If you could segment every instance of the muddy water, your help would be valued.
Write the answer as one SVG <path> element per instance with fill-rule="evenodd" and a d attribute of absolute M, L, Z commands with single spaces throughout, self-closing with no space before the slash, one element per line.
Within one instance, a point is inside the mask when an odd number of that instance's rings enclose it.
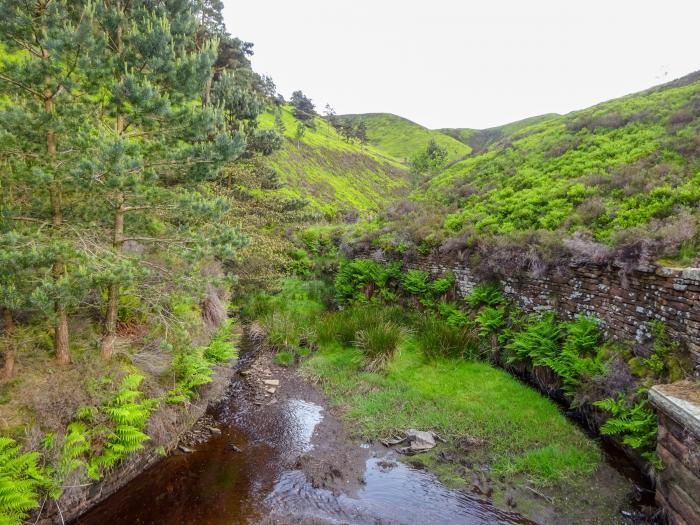
<path fill-rule="evenodd" d="M 316 399 L 302 388 L 258 406 L 245 381 L 239 380 L 232 385 L 229 400 L 214 413 L 223 432 L 195 448 L 193 453 L 172 455 L 151 468 L 77 521 L 78 525 L 127 525 L 150 524 L 174 525 L 297 524 L 370 524 L 377 525 L 452 524 L 476 525 L 489 524 L 527 524 L 531 522 L 513 513 L 503 512 L 465 492 L 448 490 L 431 474 L 397 462 L 391 453 L 345 442 L 338 444 L 347 456 L 340 459 L 340 464 L 359 459 L 362 482 L 353 487 L 349 478 L 347 490 L 332 490 L 314 487 L 300 466 L 300 458 L 313 456 L 323 445 L 314 441 L 319 433 L 332 442 L 332 432 L 322 428 L 330 419 Z"/>

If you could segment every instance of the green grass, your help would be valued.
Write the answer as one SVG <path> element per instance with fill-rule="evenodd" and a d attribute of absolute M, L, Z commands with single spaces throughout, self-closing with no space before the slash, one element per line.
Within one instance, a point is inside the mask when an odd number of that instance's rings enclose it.
<path fill-rule="evenodd" d="M 284 188 L 266 192 L 287 199 L 293 198 L 306 199 L 311 208 L 331 217 L 343 211 L 356 210 L 363 212 L 375 212 L 381 209 L 389 202 L 407 194 L 409 185 L 406 165 L 372 146 L 346 142 L 328 123 L 319 118 L 315 119 L 315 129 L 307 128 L 301 140 L 294 137 L 298 122 L 294 117 L 289 106 L 282 106 L 280 110 L 280 116 L 285 127 L 284 136 L 284 147 L 269 158 L 266 163 L 276 171 L 285 184 Z M 268 112 L 259 117 L 260 128 L 270 128 L 275 126 L 274 113 Z"/>
<path fill-rule="evenodd" d="M 448 152 L 448 162 L 459 159 L 469 154 L 471 149 L 468 145 L 439 131 L 431 130 L 402 117 L 386 113 L 377 113 L 373 114 L 343 115 L 338 118 L 356 122 L 362 120 L 367 124 L 367 133 L 370 144 L 389 155 L 405 162 L 418 152 L 424 150 L 432 138 L 440 145 L 446 148 Z"/>
<path fill-rule="evenodd" d="M 285 280 L 277 295 L 261 295 L 248 306 L 247 314 L 258 319 L 269 334 L 286 332 L 284 340 L 298 346 L 298 334 L 304 332 L 318 347 L 301 365 L 302 374 L 320 383 L 333 404 L 339 407 L 357 436 L 370 439 L 385 437 L 397 430 L 412 428 L 435 430 L 453 446 L 462 438 L 471 438 L 486 444 L 470 454 L 469 460 L 490 463 L 493 472 L 510 478 L 524 474 L 534 484 L 547 485 L 563 481 L 573 482 L 592 473 L 601 462 L 601 454 L 596 444 L 562 414 L 557 405 L 503 371 L 483 362 L 443 357 L 420 346 L 433 344 L 433 339 L 422 337 L 422 332 L 429 332 L 411 312 L 398 306 L 357 305 L 338 312 L 322 313 L 324 301 L 333 290 L 316 281 Z M 370 345 L 362 345 L 362 334 L 374 330 L 380 332 Z M 438 470 L 456 477 L 459 463 L 451 466 L 440 465 Z M 367 368 L 368 361 L 381 355 L 381 367 Z M 280 330 L 276 317 L 285 317 L 284 330 Z M 426 461 L 438 467 L 436 458 L 428 455 Z"/>
<path fill-rule="evenodd" d="M 344 409 L 345 416 L 357 434 L 365 438 L 375 439 L 389 435 L 396 430 L 410 428 L 433 429 L 451 442 L 465 436 L 482 440 L 487 444 L 482 458 L 492 464 L 493 473 L 511 476 L 522 473 L 537 484 L 546 485 L 592 474 L 601 462 L 601 454 L 595 443 L 573 424 L 568 421 L 555 404 L 507 374 L 484 363 L 444 359 L 426 364 L 415 341 L 408 340 L 387 367 L 385 374 L 362 372 L 358 350 L 337 345 L 325 346 L 303 365 L 303 373 L 320 381 L 333 403 Z"/>
<path fill-rule="evenodd" d="M 559 115 L 552 113 L 527 118 L 500 126 L 484 129 L 458 128 L 446 128 L 437 130 L 456 139 L 470 146 L 476 152 L 481 151 L 499 140 L 513 136 L 521 130 L 537 123 L 551 119 Z"/>

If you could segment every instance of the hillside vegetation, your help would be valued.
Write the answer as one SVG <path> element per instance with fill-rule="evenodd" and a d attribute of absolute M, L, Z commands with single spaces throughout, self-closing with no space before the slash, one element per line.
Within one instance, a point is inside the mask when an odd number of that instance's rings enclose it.
<path fill-rule="evenodd" d="M 479 153 L 494 143 L 503 138 L 514 134 L 523 128 L 560 116 L 554 113 L 527 118 L 503 125 L 484 129 L 460 128 L 445 128 L 437 130 L 458 140 L 470 146 L 474 153 Z"/>
<path fill-rule="evenodd" d="M 343 139 L 330 124 L 318 117 L 314 118 L 310 126 L 305 126 L 302 136 L 297 136 L 300 123 L 294 116 L 290 106 L 283 105 L 272 109 L 259 117 L 260 128 L 277 128 L 284 136 L 284 146 L 267 160 L 267 165 L 274 170 L 286 187 L 278 191 L 284 195 L 308 201 L 310 208 L 323 213 L 327 218 L 333 218 L 342 213 L 378 211 L 388 202 L 408 193 L 407 168 L 398 160 L 370 145 L 365 145 Z"/>
<path fill-rule="evenodd" d="M 362 121 L 367 125 L 367 134 L 370 144 L 383 152 L 400 160 L 406 162 L 417 152 L 425 148 L 432 139 L 439 145 L 447 150 L 447 162 L 453 161 L 461 158 L 471 153 L 471 148 L 466 144 L 439 131 L 431 130 L 402 117 L 386 113 L 374 113 L 372 114 L 344 115 L 337 116 L 339 120 L 354 123 Z"/>
<path fill-rule="evenodd" d="M 374 225 L 374 233 L 363 238 L 402 250 L 415 246 L 425 251 L 434 248 L 478 252 L 497 267 L 500 260 L 514 260 L 514 253 L 530 252 L 533 256 L 522 263 L 531 268 L 534 258 L 554 260 L 574 256 L 599 261 L 614 257 L 637 262 L 658 257 L 670 258 L 675 264 L 690 264 L 698 252 L 698 204 L 700 200 L 700 81 L 692 77 L 562 116 L 556 116 L 522 127 L 516 126 L 486 150 L 449 166 L 413 194 L 413 199 Z"/>

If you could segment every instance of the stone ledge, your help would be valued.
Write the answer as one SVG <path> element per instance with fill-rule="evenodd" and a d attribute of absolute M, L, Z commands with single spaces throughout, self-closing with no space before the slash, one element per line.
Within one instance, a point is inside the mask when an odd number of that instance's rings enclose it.
<path fill-rule="evenodd" d="M 684 380 L 668 385 L 657 385 L 651 388 L 649 392 L 649 399 L 656 407 L 693 432 L 695 435 L 700 436 L 700 382 L 688 380 Z"/>

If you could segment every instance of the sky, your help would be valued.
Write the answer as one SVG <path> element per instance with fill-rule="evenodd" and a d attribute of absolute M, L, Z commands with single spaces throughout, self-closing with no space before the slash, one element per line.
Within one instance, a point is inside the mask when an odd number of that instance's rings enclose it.
<path fill-rule="evenodd" d="M 700 0 L 479 0 L 246 0 L 224 0 L 226 25 L 230 33 L 254 44 L 253 67 L 257 72 L 271 76 L 286 99 L 297 88 L 312 98 L 319 112 L 328 102 L 338 114 L 385 112 L 397 114 L 431 128 L 462 127 L 482 129 L 545 113 L 565 113 L 666 82 L 700 69 L 700 40 L 697 25 L 700 15 Z"/>

